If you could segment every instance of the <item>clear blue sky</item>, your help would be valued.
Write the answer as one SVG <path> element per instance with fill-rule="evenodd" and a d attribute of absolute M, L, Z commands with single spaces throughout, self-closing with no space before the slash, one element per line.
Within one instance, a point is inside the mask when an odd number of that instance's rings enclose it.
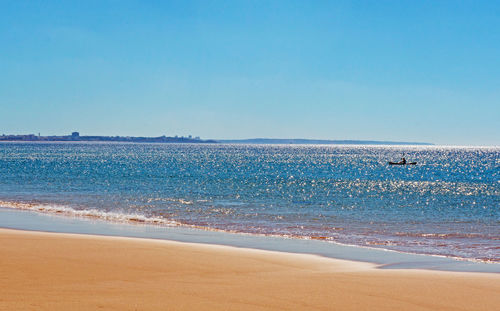
<path fill-rule="evenodd" d="M 198 135 L 204 138 L 251 138 L 255 137 L 424 141 L 441 144 L 484 145 L 500 145 L 500 1 L 494 1 L 118 1 L 0 1 L 0 133 L 39 133 L 49 135 L 78 131 L 83 135 Z"/>

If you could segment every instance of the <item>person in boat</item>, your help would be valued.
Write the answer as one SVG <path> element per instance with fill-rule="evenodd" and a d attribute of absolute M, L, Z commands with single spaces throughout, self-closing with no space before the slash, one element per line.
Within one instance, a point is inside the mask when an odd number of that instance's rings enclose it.
<path fill-rule="evenodd" d="M 400 163 L 405 164 L 406 164 L 406 160 L 404 156 L 403 158 L 402 158 Z"/>

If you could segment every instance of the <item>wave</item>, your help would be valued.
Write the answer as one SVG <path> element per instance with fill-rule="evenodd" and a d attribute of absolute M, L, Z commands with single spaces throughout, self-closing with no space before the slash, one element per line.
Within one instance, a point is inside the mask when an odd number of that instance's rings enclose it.
<path fill-rule="evenodd" d="M 21 210 L 26 210 L 40 212 L 50 214 L 54 214 L 72 217 L 77 217 L 103 220 L 124 223 L 122 222 L 131 223 L 156 224 L 171 226 L 180 226 L 182 223 L 160 217 L 150 217 L 139 214 L 131 214 L 97 210 L 98 209 L 78 209 L 71 207 L 61 205 L 34 203 L 0 201 L 0 206 L 2 207 Z"/>
<path fill-rule="evenodd" d="M 422 233 L 400 232 L 396 232 L 395 234 L 396 236 L 405 237 L 426 238 L 445 239 L 452 238 L 459 239 L 463 239 L 480 238 L 487 237 L 486 235 L 477 233 L 466 233 L 468 234 L 462 233 Z"/>
<path fill-rule="evenodd" d="M 40 203 L 31 203 L 0 200 L 0 207 L 21 210 L 31 211 L 55 215 L 100 220 L 119 223 L 155 225 L 174 227 L 184 227 L 208 231 L 219 232 L 233 233 L 258 236 L 264 236 L 308 240 L 319 240 L 331 243 L 356 247 L 379 249 L 411 254 L 422 254 L 439 257 L 445 257 L 473 262 L 490 263 L 499 263 L 500 261 L 496 258 L 482 256 L 474 258 L 461 257 L 450 254 L 441 254 L 422 252 L 412 252 L 382 247 L 396 245 L 395 241 L 365 241 L 364 245 L 340 242 L 334 238 L 329 236 L 316 235 L 307 236 L 294 234 L 278 233 L 260 233 L 237 230 L 216 228 L 205 225 L 183 223 L 178 221 L 164 218 L 160 216 L 148 216 L 140 214 L 103 211 L 94 208 L 86 209 L 80 209 L 63 205 Z M 474 234 L 470 235 L 438 234 L 414 234 L 398 232 L 396 235 L 409 237 L 436 238 L 456 237 L 463 238 L 472 238 L 476 237 Z M 333 228 L 337 230 L 341 231 L 345 228 Z M 186 202 L 187 205 L 192 202 Z M 490 249 L 497 249 L 495 247 Z"/>

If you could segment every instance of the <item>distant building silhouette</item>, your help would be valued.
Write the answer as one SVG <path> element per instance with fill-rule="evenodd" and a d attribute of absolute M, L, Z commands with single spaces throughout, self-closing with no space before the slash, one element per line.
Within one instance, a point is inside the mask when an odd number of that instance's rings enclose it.
<path fill-rule="evenodd" d="M 82 141 L 123 142 L 146 143 L 218 143 L 213 140 L 201 140 L 197 136 L 194 140 L 190 134 L 188 138 L 175 136 L 175 137 L 162 136 L 156 137 L 141 137 L 125 136 L 127 137 L 119 136 L 80 136 L 79 132 L 72 132 L 71 135 L 55 136 L 42 136 L 33 134 L 21 135 L 6 135 L 4 134 L 0 136 L 0 141 Z"/>

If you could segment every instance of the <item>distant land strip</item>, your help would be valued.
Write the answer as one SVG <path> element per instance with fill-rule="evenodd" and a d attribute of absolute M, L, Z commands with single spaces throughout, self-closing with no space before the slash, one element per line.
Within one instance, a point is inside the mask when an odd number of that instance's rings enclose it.
<path fill-rule="evenodd" d="M 221 143 L 244 144 L 308 144 L 347 145 L 435 145 L 431 143 L 421 142 L 406 142 L 384 141 L 360 140 L 328 140 L 306 139 L 282 139 L 260 138 L 255 138 L 253 139 L 227 140 L 216 140 Z"/>
<path fill-rule="evenodd" d="M 170 137 L 171 136 L 148 137 L 120 136 L 80 136 L 78 132 L 74 132 L 70 135 L 54 136 L 42 136 L 33 134 L 21 135 L 6 135 L 4 134 L 0 136 L 0 141 L 48 141 L 59 142 L 63 141 L 72 142 L 82 141 L 97 142 L 123 142 L 146 143 L 212 143 L 235 144 L 313 144 L 336 145 L 433 145 L 432 143 L 418 142 L 373 141 L 371 140 L 328 140 L 306 139 L 284 139 L 262 138 L 247 139 L 227 140 L 218 140 L 213 139 L 203 140 L 198 137 L 187 136 L 189 137 L 178 136 Z"/>
<path fill-rule="evenodd" d="M 23 135 L 0 135 L 0 141 L 38 141 L 42 142 L 46 141 L 59 142 L 65 141 L 72 142 L 84 141 L 97 142 L 123 142 L 146 143 L 218 143 L 214 140 L 203 140 L 198 137 L 181 137 L 177 136 L 173 137 L 162 136 L 156 137 L 144 137 L 122 136 L 80 136 L 78 132 L 74 132 L 70 135 L 58 136 L 42 136 L 33 134 Z"/>

